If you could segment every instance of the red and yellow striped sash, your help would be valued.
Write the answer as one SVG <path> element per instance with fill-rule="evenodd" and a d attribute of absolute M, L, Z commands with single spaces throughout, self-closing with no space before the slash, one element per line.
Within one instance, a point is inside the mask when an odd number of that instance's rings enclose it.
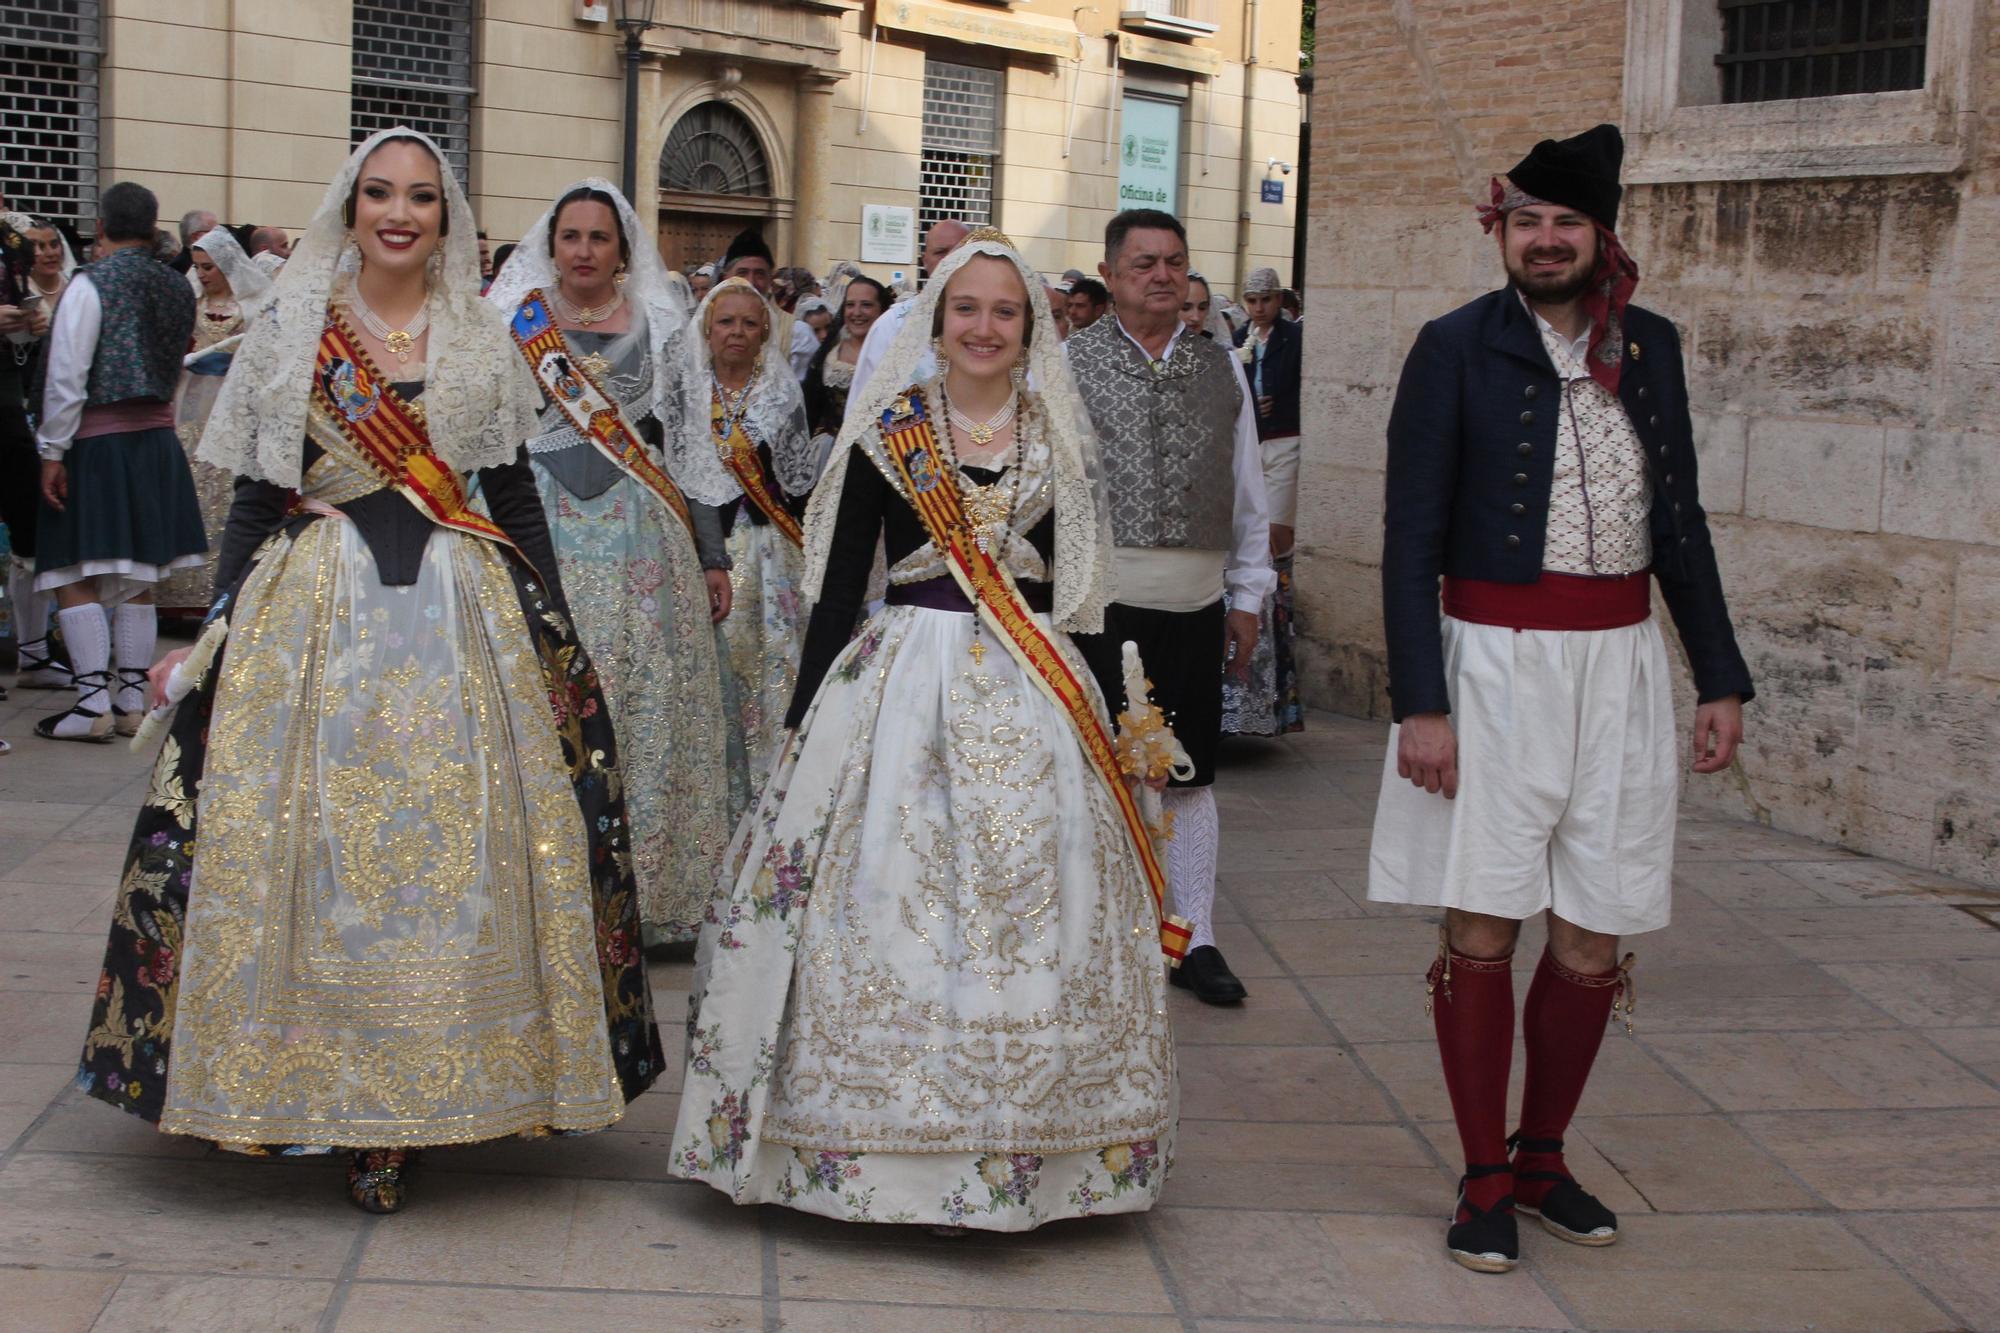
<path fill-rule="evenodd" d="M 315 400 L 364 465 L 438 524 L 511 547 L 514 541 L 487 517 L 471 509 L 461 476 L 432 451 L 426 427 L 411 407 L 375 369 L 350 328 L 336 311 L 330 310 L 317 353 L 313 390 Z"/>
<path fill-rule="evenodd" d="M 1186 923 L 1167 913 L 1164 875 L 1146 824 L 1117 759 L 1111 735 L 1093 705 L 1088 690 L 1031 611 L 1011 575 L 977 545 L 956 475 L 944 464 L 923 396 L 914 390 L 897 402 L 882 422 L 881 437 L 906 495 L 963 591 L 1034 682 L 1068 717 L 1097 773 L 1117 805 L 1156 906 L 1162 952 L 1177 966 L 1187 951 L 1191 933 Z"/>
<path fill-rule="evenodd" d="M 655 460 L 614 401 L 575 354 L 551 314 L 540 289 L 531 291 L 509 321 L 511 334 L 541 388 L 575 430 L 657 498 L 695 536 L 694 524 L 685 496 Z"/>
<path fill-rule="evenodd" d="M 797 547 L 803 549 L 804 537 L 801 525 L 784 506 L 782 498 L 772 485 L 763 467 L 755 446 L 738 421 L 724 438 L 725 418 L 721 402 L 711 402 L 711 429 L 717 440 L 723 461 L 737 479 L 745 494 L 770 521 L 781 532 Z"/>

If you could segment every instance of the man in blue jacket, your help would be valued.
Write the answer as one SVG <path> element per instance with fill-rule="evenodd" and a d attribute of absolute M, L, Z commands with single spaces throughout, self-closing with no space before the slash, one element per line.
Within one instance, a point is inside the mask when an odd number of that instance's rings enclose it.
<path fill-rule="evenodd" d="M 1628 304 L 1639 274 L 1615 235 L 1623 138 L 1607 124 L 1567 141 L 1545 140 L 1493 187 L 1481 221 L 1497 233 L 1508 285 L 1424 326 L 1405 364 L 1389 426 L 1383 583 L 1393 729 L 1374 832 L 1369 898 L 1446 908 L 1443 938 L 1428 980 L 1440 1054 L 1467 1165 L 1446 1246 L 1454 1259 L 1475 1271 L 1504 1272 L 1519 1262 L 1514 1209 L 1537 1215 L 1550 1233 L 1583 1246 L 1615 1242 L 1617 1218 L 1570 1177 L 1561 1148 L 1607 1023 L 1626 991 L 1632 954 L 1618 962 L 1618 938 L 1667 925 L 1680 763 L 1668 659 L 1650 601 L 1656 579 L 1690 661 L 1698 698 L 1692 741 L 1693 770 L 1716 773 L 1732 763 L 1752 685 L 1731 626 L 1699 491 L 1680 340 L 1668 319 Z M 1514 1019 L 1511 960 L 1521 920 L 1546 912 L 1549 935 L 1522 1012 L 1527 1061 L 1521 1119 L 1510 1137 L 1505 1122 Z"/>

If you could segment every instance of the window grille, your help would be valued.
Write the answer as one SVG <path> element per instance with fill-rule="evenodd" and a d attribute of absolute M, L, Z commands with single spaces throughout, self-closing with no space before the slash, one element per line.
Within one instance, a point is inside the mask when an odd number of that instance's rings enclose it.
<path fill-rule="evenodd" d="M 760 140 L 747 118 L 734 107 L 722 102 L 708 102 L 692 108 L 673 125 L 661 153 L 659 183 L 662 189 L 695 193 L 770 196 L 772 192 L 769 168 Z"/>
<path fill-rule="evenodd" d="M 354 0 L 351 141 L 357 144 L 378 131 L 403 124 L 429 135 L 443 149 L 451 169 L 462 185 L 468 181 L 472 84 L 472 0 Z"/>
<path fill-rule="evenodd" d="M 94 229 L 97 214 L 99 61 L 102 49 L 100 0 L 0 0 L 0 146 L 0 182 L 11 210 L 70 221 L 86 234 Z"/>
<path fill-rule="evenodd" d="M 1723 102 L 1738 103 L 1915 89 L 1924 85 L 1929 0 L 1718 0 L 1723 26 L 1722 51 L 1716 58 L 1721 73 Z"/>
<path fill-rule="evenodd" d="M 920 173 L 919 232 L 926 235 L 933 222 L 957 218 L 975 226 L 993 221 L 994 174 L 999 144 L 999 124 L 1003 84 L 1001 71 L 928 59 L 925 65 Z"/>

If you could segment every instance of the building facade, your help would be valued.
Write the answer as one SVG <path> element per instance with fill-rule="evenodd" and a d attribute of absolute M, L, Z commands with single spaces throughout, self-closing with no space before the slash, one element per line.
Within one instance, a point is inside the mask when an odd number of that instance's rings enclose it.
<path fill-rule="evenodd" d="M 2000 882 L 2000 581 L 2000 325 L 2000 140 L 1994 135 L 2000 49 L 1988 45 L 1980 0 L 1923 0 L 1839 5 L 1830 0 L 1581 0 L 1559 7 L 1410 0 L 1410 4 L 1320 6 L 1309 235 L 1312 322 L 1298 576 L 1304 674 L 1312 701 L 1373 716 L 1386 713 L 1379 577 L 1384 430 L 1401 363 L 1421 323 L 1504 281 L 1496 250 L 1472 215 L 1490 176 L 1518 160 L 1536 139 L 1619 121 L 1629 139 L 1621 235 L 1642 269 L 1637 301 L 1672 318 L 1683 332 L 1702 484 L 1739 633 L 1759 687 L 1740 764 L 1726 777 L 1686 784 L 1695 803 L 1991 885 Z"/>
<path fill-rule="evenodd" d="M 915 250 L 929 221 L 951 215 L 1006 228 L 1044 271 L 1095 266 L 1104 221 L 1124 203 L 1166 207 L 1188 220 L 1197 264 L 1230 291 L 1249 267 L 1290 265 L 1301 103 L 1297 85 L 1300 0 L 854 0 L 655 0 L 640 62 L 638 199 L 656 201 L 660 248 L 675 267 L 712 259 L 743 225 L 760 226 L 780 260 L 823 271 L 833 260 L 858 260 L 878 276 L 915 275 Z M 588 173 L 620 179 L 626 64 L 612 0 L 0 0 L 0 171 L 13 204 L 90 222 L 98 187 L 119 178 L 153 186 L 167 214 L 208 207 L 230 221 L 302 227 L 352 141 L 374 128 L 408 120 L 444 142 L 493 241 L 516 238 L 562 186 Z M 1265 178 L 1284 184 L 1282 201 L 1266 202 Z"/>

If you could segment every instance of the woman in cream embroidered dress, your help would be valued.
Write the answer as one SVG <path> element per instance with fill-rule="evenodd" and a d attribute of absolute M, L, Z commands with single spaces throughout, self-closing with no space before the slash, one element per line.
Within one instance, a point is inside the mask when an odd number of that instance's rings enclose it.
<path fill-rule="evenodd" d="M 435 143 L 399 127 L 357 148 L 251 326 L 203 434 L 202 460 L 239 478 L 217 565 L 217 600 L 198 646 L 213 662 L 174 652 L 154 670 L 156 689 L 199 678 L 174 715 L 128 854 L 80 1077 L 90 1094 L 178 1132 L 258 1154 L 351 1151 L 350 1196 L 370 1212 L 400 1208 L 411 1149 L 514 1135 L 604 1128 L 655 1078 L 660 1054 L 645 981 L 616 747 L 590 664 L 570 629 L 534 483 L 520 444 L 534 431 L 533 385 L 496 312 L 480 301 L 473 218 Z M 498 532 L 486 537 L 434 520 L 412 495 L 464 515 L 460 478 L 477 471 Z M 451 485 L 400 463 L 429 451 Z"/>
<path fill-rule="evenodd" d="M 245 311 L 251 309 L 271 284 L 271 277 L 247 255 L 227 228 L 216 226 L 192 244 L 192 270 L 201 287 L 191 348 L 186 356 L 175 403 L 176 431 L 189 458 L 206 532 L 219 533 L 224 530 L 233 493 L 233 476 L 200 461 L 197 455 L 201 434 L 231 363 L 234 344 L 215 350 L 245 330 Z M 155 598 L 162 609 L 200 612 L 208 606 L 212 573 L 205 567 L 195 567 L 168 576 Z"/>
<path fill-rule="evenodd" d="M 729 561 L 716 505 L 733 500 L 739 492 L 711 447 L 667 464 L 688 501 L 695 532 L 648 487 L 575 429 L 546 393 L 537 435 L 527 445 L 565 589 L 611 706 L 631 817 L 641 912 L 649 942 L 693 941 L 737 818 L 748 804 L 747 769 L 729 764 L 719 624 L 730 611 Z M 509 319 L 539 290 L 573 354 L 648 445 L 659 446 L 668 377 L 657 373 L 665 345 L 687 325 L 687 309 L 651 245 L 630 205 L 609 182 L 592 178 L 568 188 L 526 234 L 486 296 Z"/>
<path fill-rule="evenodd" d="M 702 447 L 728 461 L 728 442 L 739 426 L 754 450 L 752 466 L 772 501 L 796 522 L 810 496 L 819 463 L 807 429 L 804 401 L 783 349 L 768 346 L 773 319 L 770 305 L 742 278 L 718 282 L 701 302 L 688 335 L 681 339 L 673 397 L 674 457 L 687 459 Z M 733 725 L 745 750 L 753 799 L 769 770 L 795 680 L 806 609 L 798 591 L 803 559 L 800 547 L 748 494 L 724 511 L 733 588 L 733 610 L 723 625 L 736 708 Z"/>
<path fill-rule="evenodd" d="M 992 232 L 957 249 L 927 287 L 850 420 L 811 507 L 807 589 L 818 594 L 790 719 L 794 732 L 756 812 L 738 831 L 731 875 L 698 944 L 686 1072 L 671 1168 L 747 1203 L 768 1201 L 848 1220 L 1016 1231 L 1068 1216 L 1145 1210 L 1159 1197 L 1172 1147 L 1177 1094 L 1155 907 L 1116 804 L 1088 760 L 1072 723 L 975 616 L 904 493 L 882 438 L 883 415 L 902 397 L 921 395 L 981 536 L 1048 629 L 1101 626 L 1110 536 L 1091 483 L 1092 449 L 1039 280 L 1005 240 Z M 889 604 L 851 635 L 880 542 L 889 562 Z M 938 381 L 910 383 L 936 332 L 947 369 Z M 1052 636 L 1099 710 L 1088 670 L 1059 631 Z M 1016 370 L 1030 369 L 1041 392 L 1020 390 Z"/>

